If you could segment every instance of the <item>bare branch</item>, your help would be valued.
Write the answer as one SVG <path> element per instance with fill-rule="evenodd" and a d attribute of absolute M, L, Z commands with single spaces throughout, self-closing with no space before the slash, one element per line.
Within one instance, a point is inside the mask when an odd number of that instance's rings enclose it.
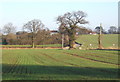
<path fill-rule="evenodd" d="M 7 34 L 11 33 L 15 33 L 16 31 L 16 27 L 12 25 L 14 24 L 10 23 L 7 23 L 9 24 L 4 25 L 3 30 L 2 28 L 3 33 Z"/>

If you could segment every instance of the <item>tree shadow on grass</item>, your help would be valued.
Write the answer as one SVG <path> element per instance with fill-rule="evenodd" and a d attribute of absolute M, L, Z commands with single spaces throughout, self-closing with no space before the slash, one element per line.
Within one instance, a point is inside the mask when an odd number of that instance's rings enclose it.
<path fill-rule="evenodd" d="M 114 80 L 118 79 L 118 69 L 112 68 L 96 68 L 84 67 L 80 67 L 64 66 L 51 66 L 35 65 L 16 65 L 10 66 L 12 65 L 3 64 L 2 68 L 3 76 L 3 80 L 7 80 L 5 79 L 12 80 L 87 80 L 85 79 L 90 80 L 92 80 L 97 79 L 97 80 L 101 79 L 106 80 Z"/>

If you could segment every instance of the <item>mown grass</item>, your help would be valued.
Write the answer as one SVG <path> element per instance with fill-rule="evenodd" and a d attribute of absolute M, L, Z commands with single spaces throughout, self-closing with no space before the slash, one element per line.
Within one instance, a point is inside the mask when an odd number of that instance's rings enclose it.
<path fill-rule="evenodd" d="M 117 80 L 118 78 L 118 64 L 117 60 L 118 56 L 118 51 L 110 51 L 104 50 L 106 51 L 94 50 L 72 50 L 50 49 L 51 50 L 47 49 L 21 49 L 15 50 L 17 49 L 8 50 L 10 49 L 6 50 L 3 49 L 2 63 L 3 67 L 3 80 L 87 80 Z M 86 58 L 89 58 L 98 60 L 100 61 L 96 61 L 88 59 Z M 101 60 L 103 61 L 105 62 L 101 62 Z M 79 56 L 76 56 L 77 55 Z M 95 56 L 97 57 L 94 57 Z"/>

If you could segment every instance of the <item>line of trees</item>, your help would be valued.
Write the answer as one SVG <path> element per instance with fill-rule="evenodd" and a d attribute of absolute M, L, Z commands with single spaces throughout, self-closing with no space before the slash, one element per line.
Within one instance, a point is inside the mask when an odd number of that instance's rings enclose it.
<path fill-rule="evenodd" d="M 76 12 L 70 12 L 66 13 L 63 15 L 57 17 L 57 20 L 56 20 L 59 25 L 58 31 L 59 33 L 51 35 L 50 31 L 49 29 L 45 29 L 45 26 L 44 25 L 40 20 L 36 19 L 29 21 L 24 25 L 23 26 L 23 31 L 16 32 L 16 27 L 11 23 L 5 25 L 2 30 L 4 34 L 3 35 L 2 40 L 3 44 L 16 45 L 29 45 L 31 44 L 33 48 L 34 48 L 37 43 L 37 45 L 42 44 L 59 44 L 57 43 L 61 44 L 61 34 L 65 34 L 68 38 L 64 38 L 66 43 L 67 41 L 71 49 L 72 47 L 73 49 L 73 46 L 75 42 L 76 38 L 76 33 L 81 30 L 80 29 L 79 25 L 88 23 L 89 22 L 85 20 L 85 17 L 88 15 L 82 11 L 78 11 Z M 60 29 L 63 28 L 62 30 Z"/>
<path fill-rule="evenodd" d="M 24 32 L 25 31 L 20 31 L 15 34 L 11 33 L 7 35 L 2 35 L 2 44 L 5 45 L 32 45 L 33 48 L 36 44 L 37 45 L 52 44 L 61 44 L 61 35 L 59 34 L 55 34 L 51 35 L 49 30 L 43 29 L 45 30 L 40 31 L 37 33 L 36 34 L 36 38 L 34 40 L 34 44 L 33 41 L 33 37 L 32 33 Z"/>
<path fill-rule="evenodd" d="M 11 23 L 9 23 L 5 25 L 4 26 L 2 30 L 3 35 L 2 38 L 2 44 L 17 45 L 32 45 L 32 49 L 33 47 L 34 49 L 35 45 L 52 44 L 61 44 L 61 43 L 64 38 L 64 42 L 68 45 L 69 45 L 70 49 L 72 49 L 75 43 L 76 37 L 76 35 L 83 34 L 89 34 L 93 31 L 90 29 L 88 29 L 84 27 L 79 26 L 83 24 L 87 24 L 90 23 L 86 20 L 84 19 L 88 16 L 87 15 L 85 12 L 81 11 L 75 11 L 73 12 L 68 12 L 60 16 L 58 16 L 56 20 L 59 25 L 58 29 L 58 33 L 52 34 L 51 35 L 51 31 L 47 28 L 46 29 L 44 25 L 41 21 L 41 20 L 36 19 L 29 21 L 25 24 L 24 24 L 22 28 L 24 29 L 21 31 L 16 32 L 16 27 Z M 104 33 L 115 34 L 120 33 L 120 28 L 117 29 L 116 27 L 112 26 L 111 26 L 109 30 L 108 31 L 107 33 L 102 27 L 101 29 L 102 33 L 103 33 L 106 34 Z M 99 34 L 100 30 L 100 28 L 99 26 L 95 28 L 95 32 Z M 62 40 L 62 35 L 64 35 L 64 37 Z"/>
<path fill-rule="evenodd" d="M 118 27 L 118 28 L 114 26 L 110 26 L 108 30 L 107 31 L 103 29 L 103 26 L 101 29 L 103 34 L 120 34 L 120 27 Z M 99 34 L 100 30 L 100 26 L 97 26 L 94 31 L 98 34 Z"/>
<path fill-rule="evenodd" d="M 55 34 L 51 35 L 51 33 L 49 29 L 47 28 L 45 28 L 44 24 L 39 20 L 38 19 L 34 19 L 34 20 L 29 21 L 24 25 L 23 26 L 23 30 L 21 31 L 16 32 L 16 27 L 12 25 L 14 24 L 10 23 L 9 23 L 5 25 L 4 26 L 2 30 L 3 33 L 2 38 L 2 44 L 7 45 L 7 44 L 10 45 L 32 45 L 32 49 L 33 47 L 34 49 L 35 45 L 39 45 L 43 44 L 41 45 L 48 44 L 60 44 L 61 42 L 61 35 L 59 34 Z"/>

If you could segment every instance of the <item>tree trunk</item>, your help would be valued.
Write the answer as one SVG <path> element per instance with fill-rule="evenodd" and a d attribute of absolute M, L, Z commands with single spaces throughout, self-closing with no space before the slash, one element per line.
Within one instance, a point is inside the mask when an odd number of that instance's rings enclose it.
<path fill-rule="evenodd" d="M 102 49 L 101 38 L 102 32 L 102 28 L 101 30 L 102 26 L 100 23 L 100 32 L 98 38 L 98 48 L 101 49 Z"/>
<path fill-rule="evenodd" d="M 101 38 L 101 34 L 99 34 L 98 41 L 98 48 L 101 49 L 102 49 Z"/>
<path fill-rule="evenodd" d="M 64 47 L 64 34 L 62 34 L 62 50 Z"/>
<path fill-rule="evenodd" d="M 35 48 L 35 43 L 34 45 L 35 40 L 35 36 L 33 32 L 32 37 L 32 48 Z"/>
<path fill-rule="evenodd" d="M 34 42 L 34 38 L 32 38 L 32 48 L 34 48 L 35 47 Z"/>
<path fill-rule="evenodd" d="M 74 48 L 75 40 L 75 32 L 72 30 L 69 36 L 69 43 L 70 49 L 73 49 Z"/>
<path fill-rule="evenodd" d="M 32 44 L 32 48 L 35 48 L 34 41 Z"/>
<path fill-rule="evenodd" d="M 70 49 L 73 49 L 74 47 L 75 40 L 69 39 L 69 43 Z"/>

